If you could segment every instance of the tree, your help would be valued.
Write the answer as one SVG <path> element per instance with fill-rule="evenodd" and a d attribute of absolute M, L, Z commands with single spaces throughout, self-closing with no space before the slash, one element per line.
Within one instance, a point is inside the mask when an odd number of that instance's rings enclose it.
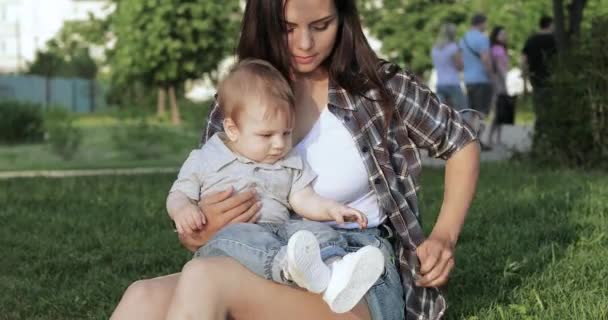
<path fill-rule="evenodd" d="M 553 9 L 555 20 L 555 34 L 558 45 L 561 52 L 570 46 L 572 39 L 580 34 L 582 21 L 583 21 L 583 13 L 587 4 L 587 0 L 572 0 L 566 5 L 567 15 L 565 13 L 563 0 L 553 0 Z M 566 18 L 568 23 L 566 25 Z"/>
<path fill-rule="evenodd" d="M 111 59 L 111 66 L 117 80 L 122 83 L 138 80 L 148 85 L 158 87 L 158 113 L 164 113 L 165 95 L 169 97 L 171 108 L 171 119 L 174 124 L 179 124 L 180 120 L 175 90 L 189 79 L 195 79 L 214 71 L 221 60 L 229 54 L 234 47 L 234 41 L 238 33 L 239 7 L 238 1 L 232 0 L 222 2 L 202 0 L 131 0 L 127 1 L 117 1 L 115 14 L 111 19 L 111 29 L 117 41 Z"/>
<path fill-rule="evenodd" d="M 546 1 L 513 0 L 509 1 L 468 0 L 464 1 L 446 0 L 364 0 L 361 5 L 361 9 L 365 25 L 369 29 L 371 34 L 382 41 L 382 53 L 390 60 L 405 66 L 420 74 L 432 68 L 430 52 L 441 24 L 448 22 L 458 25 L 460 35 L 468 29 L 470 17 L 477 12 L 485 13 L 488 17 L 488 25 L 491 29 L 496 25 L 503 25 L 509 33 L 509 47 L 515 52 L 519 52 L 527 36 L 536 30 L 538 19 L 544 14 L 551 13 L 551 3 Z"/>
<path fill-rule="evenodd" d="M 71 21 L 65 22 L 60 31 L 51 39 L 47 42 L 44 50 L 36 53 L 36 57 L 28 69 L 28 73 L 44 76 L 46 85 L 46 104 L 49 105 L 51 98 L 50 79 L 54 77 L 75 77 L 89 79 L 89 92 L 92 111 L 95 107 L 95 81 L 98 71 L 98 62 L 93 59 L 90 53 L 91 47 L 104 45 L 105 41 L 103 30 L 104 26 L 102 21 L 90 16 L 89 20 L 85 21 Z"/>

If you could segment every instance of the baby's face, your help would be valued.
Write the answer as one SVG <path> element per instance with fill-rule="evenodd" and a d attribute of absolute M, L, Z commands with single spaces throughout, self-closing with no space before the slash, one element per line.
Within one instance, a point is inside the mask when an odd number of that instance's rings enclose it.
<path fill-rule="evenodd" d="M 248 158 L 256 162 L 272 164 L 283 158 L 292 148 L 292 128 L 289 120 L 290 115 L 283 112 L 270 115 L 265 117 L 263 112 L 253 113 L 248 110 L 257 110 L 253 108 L 247 108 L 239 114 L 236 132 L 237 138 L 231 142 L 232 147 L 235 151 Z"/>

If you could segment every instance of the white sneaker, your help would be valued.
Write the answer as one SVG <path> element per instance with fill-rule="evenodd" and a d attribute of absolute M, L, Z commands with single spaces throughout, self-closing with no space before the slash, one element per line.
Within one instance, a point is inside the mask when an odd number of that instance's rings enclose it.
<path fill-rule="evenodd" d="M 288 277 L 292 280 L 299 286 L 313 293 L 321 293 L 327 288 L 331 273 L 329 267 L 322 261 L 320 253 L 320 248 L 317 240 L 313 233 L 305 230 L 297 231 L 289 240 L 287 248 L 287 267 Z"/>
<path fill-rule="evenodd" d="M 327 302 L 333 312 L 338 313 L 343 313 L 349 311 L 357 304 L 380 277 L 384 269 L 384 258 L 382 252 L 377 248 L 373 246 L 365 246 L 357 251 L 344 256 L 341 260 L 334 262 L 331 269 L 331 277 L 326 290 L 323 295 L 323 299 Z"/>

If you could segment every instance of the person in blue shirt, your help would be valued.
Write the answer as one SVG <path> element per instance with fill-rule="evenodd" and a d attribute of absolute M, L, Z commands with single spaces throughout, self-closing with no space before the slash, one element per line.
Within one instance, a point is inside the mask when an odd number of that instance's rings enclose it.
<path fill-rule="evenodd" d="M 462 38 L 459 43 L 462 53 L 464 68 L 463 72 L 467 91 L 468 101 L 471 108 L 478 111 L 485 117 L 489 114 L 492 97 L 492 80 L 493 74 L 490 53 L 489 39 L 484 33 L 486 29 L 487 21 L 487 17 L 482 14 L 475 14 L 471 20 L 471 27 Z M 481 124 L 478 136 L 482 137 L 483 132 L 485 125 Z M 482 144 L 482 150 L 489 150 L 491 147 Z"/>

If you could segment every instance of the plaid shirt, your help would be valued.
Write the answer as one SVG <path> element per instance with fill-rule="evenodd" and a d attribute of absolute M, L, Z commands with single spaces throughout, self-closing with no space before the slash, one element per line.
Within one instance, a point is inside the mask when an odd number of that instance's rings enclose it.
<path fill-rule="evenodd" d="M 387 87 L 395 98 L 395 107 L 385 144 L 383 140 L 383 125 L 385 121 L 385 114 L 379 103 L 349 93 L 330 79 L 328 103 L 328 110 L 339 118 L 352 135 L 362 157 L 369 176 L 369 181 L 377 196 L 381 210 L 386 213 L 399 240 L 395 244 L 395 251 L 398 258 L 405 295 L 406 319 L 440 319 L 444 313 L 446 308 L 445 299 L 439 289 L 415 286 L 415 277 L 419 264 L 415 250 L 425 239 L 421 225 L 417 201 L 418 180 L 422 167 L 419 149 L 426 149 L 432 157 L 447 159 L 455 152 L 476 139 L 476 134 L 464 121 L 461 115 L 446 105 L 440 103 L 436 96 L 425 86 L 418 83 L 414 76 L 404 71 L 398 70 L 387 82 Z M 222 130 L 222 116 L 215 102 L 210 111 L 207 126 L 202 135 L 201 144 L 217 132 Z M 396 65 L 385 64 L 381 70 L 388 75 L 395 72 Z M 372 91 L 367 96 L 378 99 L 377 93 Z"/>

